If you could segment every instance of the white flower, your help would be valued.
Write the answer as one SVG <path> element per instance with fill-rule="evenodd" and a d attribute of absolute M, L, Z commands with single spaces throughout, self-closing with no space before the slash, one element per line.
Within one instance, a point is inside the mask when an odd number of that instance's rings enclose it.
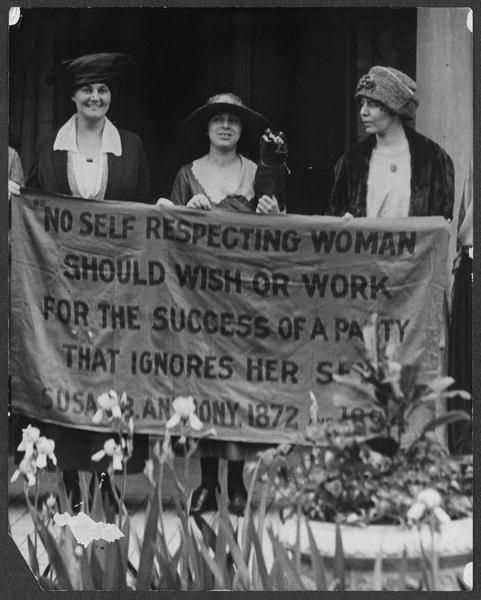
<path fill-rule="evenodd" d="M 412 505 L 408 511 L 406 516 L 409 521 L 419 521 L 425 512 L 426 510 L 426 504 L 417 501 Z"/>
<path fill-rule="evenodd" d="M 365 347 L 368 358 L 369 359 L 376 363 L 378 362 L 377 339 L 377 326 L 378 316 L 376 312 L 368 317 L 365 325 L 362 329 L 362 333 Z"/>
<path fill-rule="evenodd" d="M 26 456 L 32 455 L 34 450 L 34 445 L 38 440 L 40 436 L 40 431 L 38 428 L 28 425 L 27 428 L 22 430 L 22 440 L 17 448 L 18 451 L 24 451 Z"/>
<path fill-rule="evenodd" d="M 194 400 L 192 396 L 183 397 L 179 396 L 173 401 L 172 406 L 174 413 L 166 423 L 166 429 L 172 429 L 182 421 L 184 423 L 188 421 L 190 426 L 193 430 L 198 431 L 204 427 L 202 423 L 195 413 L 196 410 Z"/>
<path fill-rule="evenodd" d="M 92 454 L 91 461 L 97 462 L 101 460 L 106 456 L 111 457 L 114 470 L 122 470 L 123 456 L 122 449 L 120 445 L 116 443 L 113 438 L 109 438 L 104 444 L 104 449 L 99 451 L 93 455 Z"/>
<path fill-rule="evenodd" d="M 436 490 L 432 488 L 426 488 L 428 489 L 421 490 L 416 497 L 416 501 L 422 503 L 429 509 L 433 509 L 440 506 L 442 502 L 441 494 Z"/>
<path fill-rule="evenodd" d="M 114 418 L 121 418 L 122 414 L 121 405 L 126 404 L 127 400 L 126 392 L 123 393 L 120 400 L 115 390 L 111 390 L 98 396 L 96 401 L 98 409 L 92 419 L 93 422 L 97 424 L 101 422 L 104 415 L 104 413 L 111 413 L 110 421 Z"/>
<path fill-rule="evenodd" d="M 36 463 L 38 468 L 45 468 L 47 463 L 47 456 L 56 466 L 57 460 L 55 454 L 54 455 L 55 444 L 54 440 L 47 438 L 43 436 L 40 436 L 37 442 L 36 446 L 38 454 Z"/>
<path fill-rule="evenodd" d="M 311 402 L 309 410 L 310 417 L 311 421 L 313 424 L 317 423 L 318 419 L 318 402 L 316 397 L 312 391 L 310 391 L 309 394 Z"/>
<path fill-rule="evenodd" d="M 19 476 L 23 474 L 27 481 L 29 486 L 36 485 L 36 475 L 37 467 L 35 459 L 30 455 L 25 454 L 24 458 L 20 461 L 18 468 L 12 476 L 10 481 L 13 483 L 17 480 Z"/>

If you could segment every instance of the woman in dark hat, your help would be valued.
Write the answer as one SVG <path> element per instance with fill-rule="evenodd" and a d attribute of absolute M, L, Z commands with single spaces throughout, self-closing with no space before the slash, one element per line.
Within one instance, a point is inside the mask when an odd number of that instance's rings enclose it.
<path fill-rule="evenodd" d="M 150 173 L 140 138 L 134 133 L 117 128 L 107 117 L 111 99 L 111 87 L 130 59 L 129 55 L 118 53 L 100 53 L 83 56 L 63 62 L 51 71 L 47 79 L 50 83 L 60 77 L 69 87 L 72 99 L 76 107 L 76 112 L 64 125 L 49 134 L 39 143 L 36 157 L 26 185 L 50 192 L 98 200 L 105 199 L 148 202 L 150 191 Z M 103 448 L 103 444 L 111 435 L 44 423 L 36 423 L 42 434 L 55 440 L 58 460 L 68 492 L 72 493 L 72 504 L 78 508 L 80 497 L 78 470 L 88 470 L 99 473 L 107 471 L 108 459 L 97 462 L 91 461 L 91 456 Z M 143 472 L 148 454 L 148 435 L 134 435 L 134 453 L 128 464 L 128 472 Z M 103 478 L 103 490 L 109 492 L 109 499 L 113 499 L 108 478 Z"/>
<path fill-rule="evenodd" d="M 369 136 L 341 157 L 335 168 L 335 180 L 330 199 L 330 213 L 339 216 L 347 214 L 357 217 L 365 216 L 372 217 L 443 216 L 448 219 L 452 218 L 454 199 L 454 168 L 451 158 L 439 145 L 411 129 L 406 124 L 415 114 L 418 103 L 416 83 L 405 74 L 391 67 L 375 66 L 358 83 L 355 96 L 360 101 L 360 115 Z"/>
<path fill-rule="evenodd" d="M 26 185 L 51 192 L 98 200 L 106 199 L 150 202 L 150 174 L 141 139 L 134 133 L 117 128 L 107 117 L 111 101 L 111 86 L 129 61 L 131 56 L 121 53 L 97 53 L 62 62 L 49 73 L 47 81 L 52 82 L 60 77 L 69 87 L 72 99 L 76 107 L 76 112 L 66 123 L 41 140 Z"/>
<path fill-rule="evenodd" d="M 203 152 L 202 156 L 183 166 L 178 173 L 174 182 L 170 198 L 173 203 L 196 208 L 209 209 L 214 207 L 227 208 L 238 211 L 276 214 L 285 209 L 285 169 L 286 147 L 283 134 L 275 135 L 269 130 L 270 124 L 263 116 L 245 106 L 239 97 L 231 93 L 223 93 L 210 97 L 206 104 L 193 112 L 181 125 L 181 140 L 197 156 Z M 238 145 L 251 146 L 261 140 L 261 160 L 258 166 L 238 151 Z"/>
<path fill-rule="evenodd" d="M 181 134 L 184 145 L 201 152 L 202 143 L 206 153 L 181 168 L 176 177 L 171 194 L 171 201 L 175 204 L 208 210 L 218 208 L 242 212 L 255 212 L 259 214 L 275 214 L 285 210 L 285 161 L 287 154 L 285 138 L 281 132 L 277 135 L 271 132 L 269 122 L 260 114 L 246 107 L 238 97 L 231 93 L 222 93 L 211 97 L 206 104 L 195 111 L 185 120 L 181 128 Z M 230 512 L 237 515 L 243 514 L 246 506 L 247 494 L 243 480 L 244 459 L 269 446 L 264 444 L 251 444 L 213 440 L 201 440 L 198 447 L 201 467 L 201 484 L 193 493 L 190 510 L 192 514 L 217 509 L 216 492 L 218 485 L 218 465 L 220 457 L 228 461 L 227 482 Z M 239 144 L 258 146 L 260 141 L 260 160 L 258 165 L 238 152 Z"/>

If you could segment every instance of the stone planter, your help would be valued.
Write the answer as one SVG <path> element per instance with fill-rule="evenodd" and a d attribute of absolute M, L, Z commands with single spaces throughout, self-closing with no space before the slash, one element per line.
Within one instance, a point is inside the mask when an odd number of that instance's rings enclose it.
<path fill-rule="evenodd" d="M 428 557 L 431 558 L 433 545 L 439 558 L 439 585 L 442 590 L 460 591 L 456 575 L 461 576 L 466 563 L 472 560 L 473 550 L 473 522 L 471 517 L 443 524 L 439 533 L 435 532 L 434 539 L 428 526 L 423 525 L 420 531 L 416 528 L 408 529 L 393 525 L 372 525 L 364 528 L 346 525 L 341 525 L 341 530 L 346 569 L 346 588 L 353 590 L 373 590 L 373 576 L 376 558 L 382 556 L 382 580 L 384 588 L 390 590 L 399 589 L 400 581 L 399 574 L 404 547 L 406 549 L 408 564 L 408 577 L 416 582 L 420 581 L 422 574 L 422 547 Z M 333 559 L 335 552 L 335 524 L 309 521 L 317 545 L 324 559 L 328 577 L 332 580 Z M 294 547 L 296 537 L 296 521 L 293 517 L 279 528 L 279 537 L 286 546 Z M 302 522 L 300 539 L 301 553 L 307 559 L 310 553 L 309 543 L 304 523 Z"/>

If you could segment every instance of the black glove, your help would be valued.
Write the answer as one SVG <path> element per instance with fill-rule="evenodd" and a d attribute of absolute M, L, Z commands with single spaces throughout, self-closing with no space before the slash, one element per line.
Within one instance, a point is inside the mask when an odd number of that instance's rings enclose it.
<path fill-rule="evenodd" d="M 285 164 L 288 155 L 286 138 L 282 131 L 275 135 L 270 129 L 266 129 L 260 140 L 260 158 L 254 182 L 254 190 L 256 198 L 266 195 L 271 197 L 275 195 L 281 210 L 285 207 L 286 199 L 286 185 L 285 176 L 287 168 Z"/>

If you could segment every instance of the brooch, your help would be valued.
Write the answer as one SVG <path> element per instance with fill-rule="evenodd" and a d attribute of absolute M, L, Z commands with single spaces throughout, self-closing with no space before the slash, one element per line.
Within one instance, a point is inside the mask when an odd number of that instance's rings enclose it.
<path fill-rule="evenodd" d="M 362 76 L 358 83 L 356 90 L 356 92 L 364 88 L 366 89 L 370 89 L 374 88 L 375 84 L 374 77 L 372 74 L 367 74 L 363 76 Z"/>

